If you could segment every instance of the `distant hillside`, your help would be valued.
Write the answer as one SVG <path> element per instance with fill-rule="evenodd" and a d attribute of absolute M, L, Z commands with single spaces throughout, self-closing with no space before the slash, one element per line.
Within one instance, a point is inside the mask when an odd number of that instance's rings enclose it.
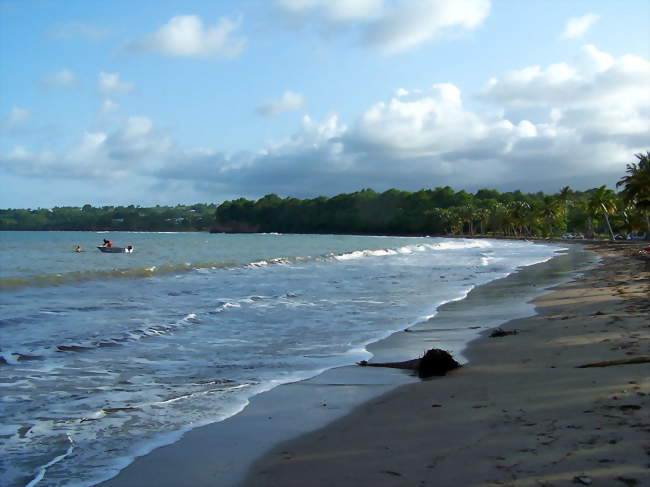
<path fill-rule="evenodd" d="M 35 210 L 15 209 L 0 210 L 0 230 L 76 230 L 107 231 L 208 231 L 214 219 L 216 204 L 197 204 L 189 206 L 181 206 L 169 207 L 159 206 L 148 208 L 132 206 L 105 206 L 97 209 L 89 205 L 81 207 L 56 207 L 52 209 L 39 209 Z"/>

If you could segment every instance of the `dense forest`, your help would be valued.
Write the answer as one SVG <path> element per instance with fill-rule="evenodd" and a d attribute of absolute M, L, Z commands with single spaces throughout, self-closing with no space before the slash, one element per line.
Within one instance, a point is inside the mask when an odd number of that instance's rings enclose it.
<path fill-rule="evenodd" d="M 505 193 L 484 189 L 473 194 L 445 187 L 410 192 L 393 189 L 380 193 L 367 189 L 349 194 L 343 194 L 330 198 L 322 197 L 304 200 L 290 198 L 282 199 L 272 194 L 255 201 L 243 199 L 225 202 L 217 208 L 214 232 L 338 233 L 402 235 L 494 235 L 518 237 L 551 236 L 569 233 L 578 233 L 589 236 L 610 234 L 606 218 L 615 233 L 637 233 L 645 228 L 644 215 L 623 203 L 613 192 L 604 187 L 576 193 L 567 188 L 554 195 L 539 193 L 525 194 L 518 191 Z"/>
<path fill-rule="evenodd" d="M 223 232 L 339 233 L 404 235 L 494 235 L 514 237 L 557 236 L 569 233 L 590 237 L 601 235 L 613 238 L 618 234 L 650 234 L 650 152 L 636 155 L 638 163 L 627 164 L 627 174 L 617 183 L 622 189 L 618 194 L 604 186 L 581 192 L 565 187 L 555 194 L 511 192 L 502 193 L 492 189 L 483 189 L 472 194 L 447 187 L 410 192 L 393 189 L 380 193 L 367 189 L 349 194 L 342 194 L 331 198 L 321 197 L 310 199 L 281 198 L 272 193 L 256 201 L 239 199 L 222 203 L 216 210 L 216 219 L 212 231 Z"/>
<path fill-rule="evenodd" d="M 213 222 L 216 204 L 196 204 L 189 206 L 178 205 L 174 207 L 158 206 L 150 208 L 145 208 L 137 206 L 106 206 L 97 208 L 87 205 L 80 207 L 57 207 L 50 209 L 38 209 L 34 210 L 16 209 L 0 210 L 0 230 L 81 230 L 104 231 L 208 231 Z"/>
<path fill-rule="evenodd" d="M 255 201 L 242 198 L 220 204 L 199 204 L 186 206 L 142 208 L 137 206 L 71 207 L 32 210 L 16 209 L 0 210 L 0 230 L 92 230 L 115 231 L 199 231 L 226 232 L 333 233 L 398 235 L 484 235 L 514 237 L 547 237 L 568 234 L 588 237 L 599 236 L 614 238 L 618 235 L 650 235 L 650 152 L 635 155 L 639 162 L 628 164 L 626 172 L 616 186 L 621 189 L 618 193 L 604 186 L 584 191 L 573 191 L 568 185 L 554 194 L 541 193 L 502 192 L 492 189 L 482 189 L 474 193 L 455 191 L 448 186 L 411 192 L 392 189 L 379 193 L 370 189 L 329 197 L 322 196 L 311 199 L 281 198 L 273 193 Z"/>

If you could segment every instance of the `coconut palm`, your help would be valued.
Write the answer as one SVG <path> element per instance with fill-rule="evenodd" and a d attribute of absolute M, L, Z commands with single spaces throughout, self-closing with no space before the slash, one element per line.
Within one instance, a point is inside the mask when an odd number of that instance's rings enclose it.
<path fill-rule="evenodd" d="M 485 236 L 486 233 L 486 225 L 490 217 L 491 213 L 488 208 L 476 208 L 476 216 L 479 222 L 480 226 L 480 233 Z"/>
<path fill-rule="evenodd" d="M 514 201 L 508 205 L 510 212 L 510 223 L 515 237 L 524 236 L 531 236 L 530 227 L 535 221 L 532 209 L 529 203 L 522 201 Z"/>
<path fill-rule="evenodd" d="M 649 237 L 650 235 L 650 150 L 644 154 L 635 154 L 635 157 L 639 160 L 638 165 L 636 163 L 628 164 L 626 167 L 627 176 L 622 177 L 617 184 L 617 187 L 623 186 L 624 188 L 620 193 L 624 200 L 635 205 L 640 210 L 644 212 Z"/>
<path fill-rule="evenodd" d="M 556 227 L 557 222 L 565 213 L 565 208 L 560 200 L 552 196 L 546 195 L 538 208 L 537 212 L 540 219 L 544 224 L 544 232 L 545 236 L 551 235 L 554 227 Z"/>
<path fill-rule="evenodd" d="M 594 192 L 589 199 L 588 206 L 591 213 L 595 215 L 600 213 L 604 218 L 613 241 L 615 237 L 609 219 L 609 215 L 615 214 L 616 210 L 616 197 L 614 191 L 603 185 L 594 191 Z"/>
<path fill-rule="evenodd" d="M 467 224 L 469 236 L 474 236 L 474 223 L 477 218 L 477 208 L 471 204 L 467 204 L 459 207 L 459 213 L 463 221 L 463 229 L 465 224 Z"/>
<path fill-rule="evenodd" d="M 563 203 L 564 207 L 564 217 L 565 223 L 567 223 L 568 217 L 568 210 L 569 206 L 573 204 L 575 197 L 575 192 L 568 186 L 564 186 L 557 195 L 558 200 Z"/>

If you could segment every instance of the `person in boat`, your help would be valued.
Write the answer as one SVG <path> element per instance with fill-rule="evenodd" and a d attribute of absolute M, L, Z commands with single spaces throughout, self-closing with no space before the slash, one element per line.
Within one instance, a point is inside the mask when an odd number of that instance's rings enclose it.
<path fill-rule="evenodd" d="M 112 242 L 110 240 L 104 239 L 103 240 L 103 246 L 106 247 L 112 247 Z"/>

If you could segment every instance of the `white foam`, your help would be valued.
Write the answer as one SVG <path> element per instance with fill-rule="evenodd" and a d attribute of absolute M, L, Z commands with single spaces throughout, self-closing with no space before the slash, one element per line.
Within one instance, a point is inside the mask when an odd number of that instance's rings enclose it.
<path fill-rule="evenodd" d="M 68 435 L 67 437 L 70 443 L 70 445 L 65 453 L 56 457 L 46 464 L 38 468 L 35 478 L 28 483 L 25 487 L 33 487 L 39 483 L 44 477 L 46 473 L 48 468 L 61 461 L 71 454 L 74 449 L 74 443 L 71 437 Z"/>
<path fill-rule="evenodd" d="M 2 351 L 1 353 L 0 351 L 0 356 L 4 359 L 7 364 L 12 365 L 16 365 L 20 362 L 18 361 L 20 354 L 7 351 Z"/>

